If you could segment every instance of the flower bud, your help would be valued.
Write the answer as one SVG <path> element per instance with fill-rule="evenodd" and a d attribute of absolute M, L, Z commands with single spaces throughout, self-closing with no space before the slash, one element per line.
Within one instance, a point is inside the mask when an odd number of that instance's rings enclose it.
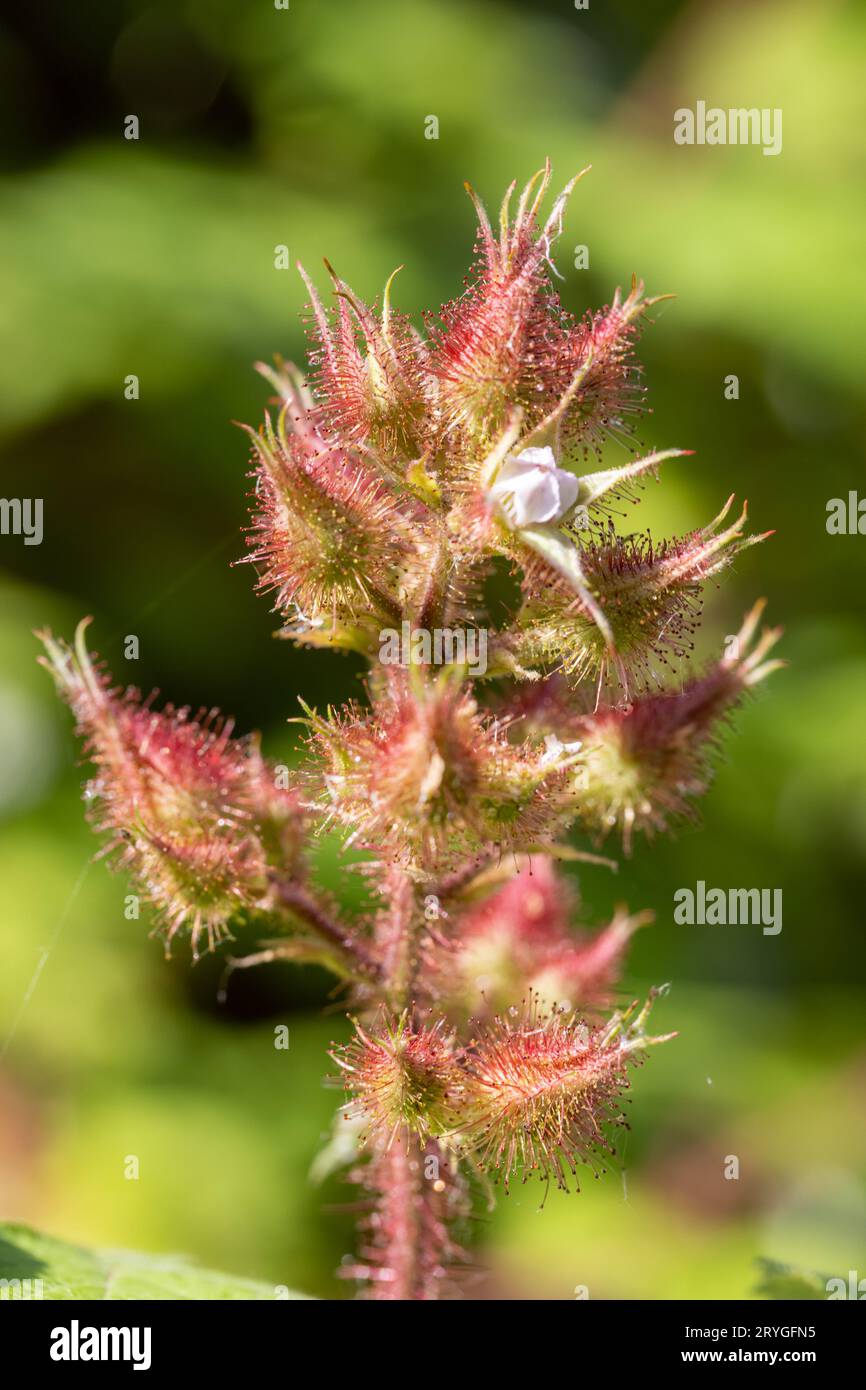
<path fill-rule="evenodd" d="M 527 600 L 517 620 L 520 628 L 516 651 L 521 665 L 557 667 L 575 683 L 587 677 L 617 678 L 626 696 L 657 681 L 656 670 L 689 656 L 701 612 L 700 585 L 726 567 L 742 550 L 765 539 L 770 533 L 745 537 L 741 534 L 748 514 L 745 504 L 738 519 L 724 531 L 718 531 L 732 504 L 731 497 L 717 518 L 706 527 L 683 538 L 655 545 L 648 533 L 618 536 L 611 529 L 606 537 L 575 549 L 582 584 L 567 582 L 564 565 L 557 570 L 536 555 L 527 559 L 524 584 Z"/>
<path fill-rule="evenodd" d="M 608 436 L 630 447 L 637 418 L 643 413 L 645 392 L 634 357 L 634 345 L 638 332 L 638 323 L 648 308 L 670 296 L 644 297 L 642 283 L 633 278 L 629 295 L 624 300 L 618 287 L 610 305 L 601 311 L 590 313 L 570 332 L 566 348 L 562 352 L 562 373 L 578 384 L 565 408 L 559 412 L 557 423 L 561 449 L 567 455 L 594 450 L 598 453 Z"/>
<path fill-rule="evenodd" d="M 784 663 L 765 659 L 781 634 L 779 629 L 765 631 L 753 647 L 752 643 L 764 604 L 754 606 L 725 657 L 704 674 L 687 682 L 682 690 L 646 695 L 622 708 L 601 709 L 591 715 L 579 714 L 566 721 L 549 712 L 555 726 L 582 740 L 582 761 L 574 776 L 579 813 L 585 825 L 602 835 L 619 825 L 628 851 L 634 830 L 650 833 L 668 828 L 674 819 L 693 814 L 693 800 L 706 792 L 710 781 L 712 755 L 716 747 L 720 722 L 745 693 Z"/>
<path fill-rule="evenodd" d="M 481 712 L 469 691 L 445 672 L 436 679 L 417 666 L 407 670 L 390 667 L 384 691 L 377 696 L 369 713 L 355 709 L 342 718 L 309 716 L 314 740 L 326 761 L 331 816 L 353 832 L 352 838 L 422 876 L 489 851 L 496 845 L 518 850 L 543 843 L 565 825 L 570 813 L 563 791 L 568 775 L 569 757 L 547 758 L 537 748 L 509 743 L 505 727 Z"/>
<path fill-rule="evenodd" d="M 564 188 L 543 225 L 537 218 L 551 179 L 549 163 L 525 186 L 513 220 L 511 213 L 512 184 L 501 208 L 499 237 L 495 236 L 484 208 L 470 188 L 479 220 L 477 272 L 461 296 L 441 308 L 437 322 L 429 322 L 431 345 L 430 368 L 438 383 L 437 397 L 446 432 L 457 431 L 465 435 L 467 448 L 485 454 L 516 408 L 520 410 L 526 431 L 525 444 L 544 446 L 556 443 L 557 453 L 575 459 L 590 448 L 597 450 L 607 435 L 629 443 L 636 417 L 643 409 L 643 389 L 633 355 L 638 320 L 657 299 L 644 299 L 643 286 L 634 280 L 625 301 L 618 289 L 610 306 L 578 323 L 563 308 L 549 280 L 552 244 L 560 232 L 565 208 L 579 175 Z"/>
<path fill-rule="evenodd" d="M 429 384 L 425 369 L 426 350 L 420 336 L 405 316 L 394 312 L 389 297 L 396 270 L 385 285 L 381 314 L 363 303 L 335 273 L 326 260 L 337 301 L 335 312 L 329 317 L 307 273 L 299 267 L 309 294 L 312 311 L 313 362 L 319 367 L 315 382 L 319 403 L 316 420 L 325 436 L 341 444 L 362 443 L 374 450 L 381 461 L 397 467 L 401 476 L 407 464 L 423 454 L 430 426 L 427 419 Z"/>
<path fill-rule="evenodd" d="M 73 650 L 47 633 L 41 635 L 48 657 L 41 658 L 76 717 L 87 755 L 98 771 L 85 790 L 96 828 L 109 836 L 105 852 L 120 851 L 119 864 L 131 872 L 161 917 L 168 945 L 181 928 L 189 932 L 195 956 L 203 936 L 210 947 L 229 934 L 229 921 L 244 910 L 260 910 L 272 905 L 267 869 L 276 857 L 284 873 L 299 874 L 305 828 L 298 789 L 280 790 L 255 741 L 232 739 L 230 722 L 221 722 L 215 710 L 192 719 L 189 708 L 154 710 L 131 688 L 122 694 L 93 663 L 83 637 L 89 618 L 79 625 Z"/>
<path fill-rule="evenodd" d="M 560 227 L 563 212 L 575 180 L 561 193 L 544 225 L 538 226 L 537 216 L 551 179 L 548 164 L 524 188 L 513 222 L 509 211 L 514 184 L 502 204 L 499 239 L 494 234 L 482 205 L 470 189 L 479 219 L 478 262 L 475 278 L 460 297 L 441 307 L 438 323 L 430 322 L 431 369 L 437 381 L 439 404 L 446 430 L 464 430 L 471 444 L 483 452 L 501 430 L 510 411 L 517 405 L 526 411 L 528 424 L 535 424 L 546 415 L 557 393 L 558 372 L 550 384 L 548 366 L 567 345 L 569 321 L 550 285 L 547 270 L 551 244 Z"/>
<path fill-rule="evenodd" d="M 432 1026 L 410 1024 L 407 1012 L 396 1019 L 383 1011 L 369 1030 L 355 1022 L 355 1035 L 348 1047 L 333 1050 L 332 1056 L 343 1074 L 344 1083 L 352 1098 L 344 1110 L 347 1119 L 362 1118 L 366 1140 L 380 1147 L 387 1147 L 399 1136 L 409 1134 L 421 1139 L 450 1133 L 459 1120 L 462 1097 L 462 1078 L 454 1060 L 452 1040 L 443 1034 L 442 1021 Z"/>
<path fill-rule="evenodd" d="M 442 1003 L 457 1019 L 503 1013 L 531 993 L 542 1010 L 561 1006 L 591 1014 L 610 1003 L 627 945 L 634 931 L 648 919 L 619 912 L 609 926 L 596 934 L 572 930 L 573 904 L 565 883 L 556 873 L 552 859 L 532 855 L 531 862 L 502 887 L 456 917 L 447 940 L 431 953 L 437 991 Z"/>
<path fill-rule="evenodd" d="M 287 635 L 300 638 L 321 627 L 331 639 L 374 649 L 381 623 L 401 620 L 400 590 L 403 567 L 414 546 L 409 531 L 416 505 L 394 496 L 383 479 L 350 450 L 328 444 L 311 427 L 308 416 L 294 422 L 294 434 L 287 433 L 288 411 L 283 409 L 275 430 L 268 418 L 262 435 L 249 430 L 257 460 L 255 502 L 249 561 L 259 569 L 258 591 L 275 593 L 275 607 L 291 620 Z"/>
<path fill-rule="evenodd" d="M 523 1181 L 534 1175 L 567 1190 L 569 1177 L 584 1163 L 596 1172 L 599 1162 L 615 1153 L 605 1129 L 612 1125 L 625 1125 L 620 1099 L 629 1086 L 627 1067 L 645 1046 L 668 1039 L 647 1036 L 644 1027 L 650 1003 L 635 1017 L 634 1006 L 623 1015 L 616 1014 L 606 1026 L 593 1028 L 570 1013 L 541 1011 L 534 1000 L 521 1012 L 515 1009 L 500 1019 L 467 1050 L 464 1057 L 468 1114 L 473 1117 L 464 1128 L 463 1139 L 479 1166 L 503 1179 L 506 1190 L 513 1175 L 520 1173 Z"/>

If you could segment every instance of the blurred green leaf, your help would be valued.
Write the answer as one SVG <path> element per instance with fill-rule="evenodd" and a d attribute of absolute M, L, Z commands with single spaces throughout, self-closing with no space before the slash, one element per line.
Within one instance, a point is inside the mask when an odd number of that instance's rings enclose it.
<path fill-rule="evenodd" d="M 40 1281 L 42 1297 L 49 1300 L 244 1300 L 303 1299 L 306 1295 L 254 1281 L 199 1268 L 178 1257 L 146 1255 L 124 1251 L 87 1250 L 18 1225 L 0 1225 L 0 1280 L 6 1280 L 16 1292 L 15 1281 Z"/>
<path fill-rule="evenodd" d="M 756 1261 L 761 1271 L 761 1275 L 756 1291 L 761 1297 L 772 1300 L 826 1300 L 827 1294 L 826 1290 L 827 1280 L 824 1276 L 812 1271 L 803 1270 L 777 1261 L 762 1257 Z"/>

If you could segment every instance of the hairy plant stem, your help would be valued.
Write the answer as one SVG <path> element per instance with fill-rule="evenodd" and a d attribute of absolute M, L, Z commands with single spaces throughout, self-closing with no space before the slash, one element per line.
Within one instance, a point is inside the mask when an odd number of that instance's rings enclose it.
<path fill-rule="evenodd" d="M 439 545 L 435 559 L 430 567 L 418 612 L 416 626 L 420 629 L 430 631 L 439 626 L 444 609 L 447 591 L 447 572 L 451 562 L 451 557 L 445 542 Z"/>
<path fill-rule="evenodd" d="M 383 1233 L 387 1234 L 387 1246 L 383 1247 L 384 1264 L 391 1276 L 388 1283 L 376 1288 L 376 1297 L 391 1300 L 416 1300 L 423 1297 L 423 1266 L 426 1241 L 423 1156 L 417 1139 L 407 1136 L 397 1136 L 380 1160 L 380 1210 Z"/>
<path fill-rule="evenodd" d="M 398 1014 L 408 1009 L 412 1012 L 414 987 L 417 970 L 417 926 L 420 913 L 416 885 L 405 871 L 395 866 L 388 871 L 385 888 L 385 893 L 388 906 L 377 922 L 375 942 L 380 971 L 383 1001 L 389 1004 Z"/>
<path fill-rule="evenodd" d="M 296 882 L 275 876 L 272 883 L 281 905 L 291 916 L 313 930 L 315 934 L 335 949 L 339 957 L 345 960 L 351 974 L 363 980 L 376 980 L 380 974 L 380 967 L 364 942 L 355 935 L 331 919 L 306 888 Z"/>
<path fill-rule="evenodd" d="M 383 619 L 399 626 L 402 619 L 402 609 L 399 603 L 388 595 L 386 591 L 380 586 L 368 581 L 367 586 L 371 600 L 379 606 Z"/>
<path fill-rule="evenodd" d="M 387 1279 L 373 1284 L 372 1295 L 375 1299 L 414 1300 L 435 1297 L 435 1283 L 428 1289 L 430 1270 L 438 1266 L 435 1236 L 437 1225 L 430 1209 L 432 1194 L 425 1178 L 423 1149 L 415 1137 L 405 1133 L 396 1135 L 376 1160 L 379 1198 L 379 1256 L 383 1270 L 389 1271 Z M 422 919 L 418 886 L 404 870 L 395 867 L 389 872 L 387 886 L 389 909 L 380 921 L 377 942 L 380 954 L 384 1000 L 398 1013 L 414 1014 L 418 968 L 418 929 Z"/>

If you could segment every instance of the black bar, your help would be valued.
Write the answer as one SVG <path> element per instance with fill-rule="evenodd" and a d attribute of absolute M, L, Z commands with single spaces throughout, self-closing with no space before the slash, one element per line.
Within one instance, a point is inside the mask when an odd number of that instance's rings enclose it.
<path fill-rule="evenodd" d="M 575 1380 L 591 1367 L 613 1376 L 639 1367 L 642 1375 L 677 1367 L 760 1365 L 770 1370 L 795 1365 L 826 1376 L 838 1367 L 858 1364 L 862 1326 L 855 1311 L 836 1301 L 662 1302 L 657 1303 L 573 1301 L 566 1304 L 521 1303 L 503 1324 L 495 1303 L 469 1300 L 408 1313 L 404 1308 L 357 1308 L 356 1303 L 270 1302 L 0 1302 L 0 1333 L 4 1366 L 38 1371 L 60 1381 L 72 1375 L 133 1374 L 159 1376 L 186 1372 L 223 1378 L 240 1373 L 267 1376 L 283 1371 L 289 1380 L 308 1379 L 319 1359 L 323 1376 L 338 1380 L 343 1372 L 372 1374 L 375 1366 L 405 1366 L 405 1344 L 380 1340 L 402 1332 L 436 1334 L 426 1366 L 419 1363 L 410 1378 L 439 1377 L 455 1364 L 456 1345 L 438 1339 L 453 1329 L 465 1350 L 464 1368 L 510 1357 L 515 1349 L 531 1352 L 537 1369 L 544 1360 L 553 1368 L 564 1359 Z M 93 1349 L 104 1359 L 88 1359 Z"/>

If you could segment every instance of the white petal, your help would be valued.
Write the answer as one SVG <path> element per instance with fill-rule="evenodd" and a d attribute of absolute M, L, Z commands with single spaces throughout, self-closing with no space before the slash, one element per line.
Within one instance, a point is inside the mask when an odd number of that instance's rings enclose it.
<path fill-rule="evenodd" d="M 556 471 L 560 497 L 560 505 L 559 516 L 564 515 L 576 502 L 580 487 L 580 479 L 571 473 L 557 468 Z"/>
<path fill-rule="evenodd" d="M 514 506 L 510 512 L 516 525 L 521 526 L 548 522 L 558 515 L 559 501 L 559 486 L 552 471 L 533 468 L 527 471 L 521 479 L 515 480 L 509 485 L 512 491 Z"/>
<path fill-rule="evenodd" d="M 488 495 L 513 529 L 557 521 L 575 504 L 581 482 L 574 475 L 556 466 L 552 449 L 546 446 L 541 448 L 528 448 L 519 455 L 505 461 Z"/>
<path fill-rule="evenodd" d="M 556 462 L 552 448 L 548 446 L 541 447 L 529 447 L 525 449 L 516 457 L 515 462 L 527 463 L 543 468 L 556 469 Z"/>

